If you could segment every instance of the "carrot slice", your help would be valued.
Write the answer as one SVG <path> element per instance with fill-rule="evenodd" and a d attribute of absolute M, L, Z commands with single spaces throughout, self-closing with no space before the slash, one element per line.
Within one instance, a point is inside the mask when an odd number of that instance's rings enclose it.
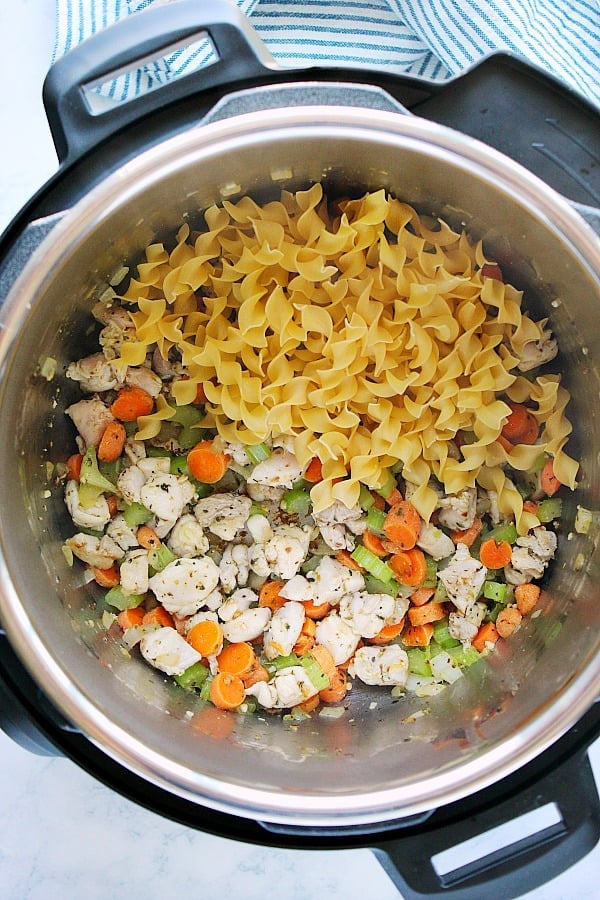
<path fill-rule="evenodd" d="M 435 589 L 433 588 L 421 587 L 411 593 L 410 598 L 412 605 L 417 606 L 422 606 L 431 600 L 435 593 Z"/>
<path fill-rule="evenodd" d="M 137 420 L 141 416 L 151 414 L 154 408 L 154 401 L 151 395 L 141 387 L 135 386 L 128 386 L 121 389 L 110 408 L 112 415 L 117 419 L 123 422 L 132 422 Z"/>
<path fill-rule="evenodd" d="M 336 552 L 335 558 L 338 562 L 350 569 L 356 571 L 363 572 L 366 570 L 360 564 L 356 562 L 349 551 L 345 549 Z"/>
<path fill-rule="evenodd" d="M 285 582 L 278 580 L 265 581 L 261 587 L 259 593 L 259 606 L 269 608 L 274 612 L 281 608 L 286 603 L 286 599 L 280 596 L 280 591 L 285 587 Z"/>
<path fill-rule="evenodd" d="M 410 607 L 408 611 L 408 615 L 411 625 L 421 625 L 438 621 L 445 618 L 446 612 L 443 604 L 431 600 L 429 603 L 416 607 Z"/>
<path fill-rule="evenodd" d="M 472 643 L 473 647 L 479 652 L 481 652 L 485 649 L 487 645 L 496 643 L 500 636 L 496 627 L 492 622 L 482 624 L 479 629 Z"/>
<path fill-rule="evenodd" d="M 108 495 L 106 499 L 110 515 L 112 519 L 117 515 L 119 511 L 118 504 L 118 498 L 114 495 Z"/>
<path fill-rule="evenodd" d="M 384 625 L 382 628 L 374 637 L 366 639 L 368 644 L 377 645 L 381 645 L 389 643 L 401 633 L 405 624 L 404 616 L 398 623 Z"/>
<path fill-rule="evenodd" d="M 124 631 L 132 627 L 138 626 L 142 624 L 144 619 L 145 611 L 142 607 L 136 607 L 134 608 L 126 609 L 120 612 L 117 617 L 117 622 L 120 627 Z"/>
<path fill-rule="evenodd" d="M 315 644 L 313 648 L 309 651 L 310 655 L 317 661 L 327 676 L 331 679 L 335 676 L 336 666 L 333 657 L 328 649 L 323 645 L 319 644 Z"/>
<path fill-rule="evenodd" d="M 538 602 L 541 594 L 541 589 L 538 585 L 531 583 L 525 583 L 516 586 L 514 592 L 515 599 L 518 609 L 522 615 L 528 615 L 534 609 Z"/>
<path fill-rule="evenodd" d="M 454 530 L 450 532 L 450 536 L 455 544 L 462 543 L 469 547 L 471 547 L 481 532 L 483 523 L 479 517 L 475 517 L 472 524 L 469 528 L 462 530 Z"/>
<path fill-rule="evenodd" d="M 217 663 L 220 671 L 240 676 L 249 673 L 256 663 L 256 655 L 251 645 L 246 642 L 237 642 L 229 644 L 223 648 L 217 657 Z"/>
<path fill-rule="evenodd" d="M 377 557 L 382 558 L 388 555 L 388 552 L 383 545 L 383 542 L 381 538 L 373 532 L 367 529 L 362 536 L 362 545 Z"/>
<path fill-rule="evenodd" d="M 395 506 L 402 502 L 404 498 L 402 494 L 398 488 L 393 488 L 389 495 L 385 499 L 385 503 L 390 507 Z"/>
<path fill-rule="evenodd" d="M 421 527 L 421 519 L 417 510 L 410 501 L 404 500 L 389 509 L 383 525 L 383 530 L 388 540 L 393 542 L 400 550 L 408 550 L 414 547 L 418 538 Z"/>
<path fill-rule="evenodd" d="M 306 601 L 302 601 L 305 611 L 307 617 L 314 620 L 319 620 L 324 618 L 331 610 L 331 604 L 327 601 L 320 604 L 315 604 L 311 599 Z"/>
<path fill-rule="evenodd" d="M 210 685 L 210 698 L 214 705 L 220 709 L 227 710 L 234 710 L 245 700 L 245 689 L 243 681 L 239 676 L 226 672 L 219 672 L 213 678 Z"/>
<path fill-rule="evenodd" d="M 106 569 L 102 569 L 95 567 L 91 567 L 91 569 L 94 579 L 99 586 L 106 588 L 111 588 L 117 586 L 120 581 L 120 576 L 118 567 L 114 565 Z"/>
<path fill-rule="evenodd" d="M 430 622 L 418 625 L 411 625 L 406 628 L 402 634 L 402 642 L 407 646 L 427 646 L 430 642 L 434 631 L 434 627 Z"/>
<path fill-rule="evenodd" d="M 518 608 L 512 607 L 506 607 L 498 615 L 496 621 L 496 628 L 500 637 L 505 638 L 512 634 L 521 622 L 523 617 Z"/>
<path fill-rule="evenodd" d="M 389 564 L 400 582 L 408 586 L 417 586 L 423 583 L 427 575 L 427 565 L 425 554 L 418 548 L 414 548 L 394 554 L 389 560 Z"/>
<path fill-rule="evenodd" d="M 320 704 L 320 697 L 318 693 L 291 708 L 297 709 L 307 714 L 314 712 Z"/>
<path fill-rule="evenodd" d="M 97 449 L 97 459 L 103 462 L 114 462 L 121 456 L 124 448 L 127 436 L 125 428 L 121 422 L 115 420 L 108 423 L 104 430 Z"/>
<path fill-rule="evenodd" d="M 512 547 L 508 541 L 497 542 L 494 538 L 490 538 L 482 542 L 479 555 L 481 563 L 489 569 L 499 569 L 505 567 L 510 563 L 512 554 Z"/>
<path fill-rule="evenodd" d="M 254 667 L 247 673 L 245 673 L 240 676 L 245 687 L 247 688 L 259 682 L 269 682 L 269 674 L 266 668 L 256 661 Z"/>
<path fill-rule="evenodd" d="M 323 702 L 330 703 L 337 703 L 343 700 L 348 690 L 348 678 L 345 669 L 336 668 L 335 673 L 330 676 L 330 684 L 328 688 L 324 688 L 319 692 L 318 696 Z"/>
<path fill-rule="evenodd" d="M 139 545 L 144 549 L 150 550 L 157 549 L 161 544 L 161 540 L 154 529 L 146 525 L 142 525 L 137 528 L 136 535 Z"/>
<path fill-rule="evenodd" d="M 66 461 L 67 473 L 67 479 L 79 482 L 81 473 L 81 469 L 83 457 L 79 452 L 71 455 Z"/>
<path fill-rule="evenodd" d="M 502 271 L 500 267 L 497 263 L 485 263 L 481 268 L 480 272 L 482 277 L 488 277 L 498 281 L 503 282 L 504 280 Z"/>
<path fill-rule="evenodd" d="M 305 615 L 305 616 L 301 632 L 296 642 L 293 647 L 293 651 L 298 655 L 306 654 L 315 644 L 315 639 L 316 627 L 315 620 L 310 618 Z"/>
<path fill-rule="evenodd" d="M 303 474 L 303 478 L 310 483 L 319 483 L 323 478 L 321 460 L 317 457 L 313 457 L 310 461 L 306 469 Z"/>
<path fill-rule="evenodd" d="M 545 464 L 541 471 L 540 480 L 541 488 L 547 496 L 552 496 L 557 492 L 561 485 L 561 483 L 554 472 L 554 461 L 551 457 Z"/>
<path fill-rule="evenodd" d="M 511 410 L 506 422 L 501 431 L 501 435 L 512 444 L 534 444 L 539 435 L 539 426 L 537 421 L 531 410 L 522 404 L 509 402 Z"/>
<path fill-rule="evenodd" d="M 204 657 L 212 656 L 220 652 L 223 641 L 223 636 L 222 631 L 218 623 L 209 619 L 207 619 L 199 622 L 191 628 L 187 635 L 187 639 L 194 649 Z"/>
<path fill-rule="evenodd" d="M 202 483 L 211 484 L 218 482 L 224 475 L 228 467 L 229 455 L 215 450 L 212 441 L 200 441 L 190 450 L 187 456 L 187 466 L 193 478 Z"/>
<path fill-rule="evenodd" d="M 143 620 L 143 624 L 156 624 L 162 627 L 174 627 L 174 618 L 163 606 L 159 605 L 145 613 Z"/>

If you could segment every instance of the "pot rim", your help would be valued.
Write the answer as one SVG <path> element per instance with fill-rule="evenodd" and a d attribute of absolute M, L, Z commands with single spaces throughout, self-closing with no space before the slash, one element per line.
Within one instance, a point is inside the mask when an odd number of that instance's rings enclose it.
<path fill-rule="evenodd" d="M 554 743 L 588 710 L 600 692 L 600 654 L 571 678 L 566 687 L 519 731 L 467 763 L 412 785 L 340 796 L 334 794 L 278 793 L 218 780 L 175 764 L 118 726 L 93 702 L 93 694 L 74 684 L 65 664 L 45 643 L 11 583 L 7 562 L 0 550 L 0 615 L 9 639 L 34 678 L 61 712 L 104 752 L 153 783 L 179 795 L 221 811 L 245 817 L 295 825 L 330 826 L 380 823 L 404 818 L 456 801 L 497 781 L 526 764 Z M 45 278 L 94 227 L 163 174 L 186 166 L 200 154 L 213 158 L 249 139 L 266 142 L 292 136 L 365 137 L 366 133 L 380 141 L 402 142 L 401 147 L 425 151 L 432 157 L 449 158 L 478 177 L 501 186 L 515 201 L 524 206 L 566 245 L 600 285 L 600 241 L 592 229 L 567 200 L 526 169 L 485 144 L 452 129 L 416 117 L 350 107 L 308 106 L 248 113 L 204 125 L 195 126 L 152 147 L 114 171 L 69 209 L 23 268 L 0 311 L 0 371 L 4 371 L 19 330 L 33 305 L 30 298 L 42 291 Z"/>

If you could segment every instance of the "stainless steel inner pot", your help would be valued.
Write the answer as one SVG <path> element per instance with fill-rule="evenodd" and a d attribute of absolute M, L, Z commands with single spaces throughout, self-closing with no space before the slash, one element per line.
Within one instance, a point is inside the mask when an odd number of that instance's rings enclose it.
<path fill-rule="evenodd" d="M 504 777 L 537 755 L 576 722 L 595 700 L 600 684 L 598 634 L 600 576 L 596 516 L 589 535 L 573 532 L 577 504 L 598 511 L 599 388 L 597 315 L 600 296 L 600 241 L 569 203 L 517 164 L 464 135 L 413 117 L 363 109 L 315 106 L 250 113 L 189 130 L 153 147 L 115 171 L 64 214 L 23 270 L 0 311 L 0 474 L 0 617 L 13 645 L 38 684 L 65 716 L 110 756 L 149 781 L 206 806 L 248 818 L 306 826 L 334 826 L 395 820 L 454 801 Z M 83 583 L 81 568 L 67 566 L 60 547 L 70 530 L 60 491 L 51 485 L 48 466 L 72 453 L 73 431 L 63 412 L 76 393 L 64 376 L 65 365 L 91 348 L 89 309 L 122 264 L 135 265 L 148 242 L 171 238 L 184 217 L 193 222 L 207 205 L 248 192 L 260 199 L 319 180 L 332 195 L 383 187 L 425 212 L 436 213 L 481 239 L 514 284 L 525 290 L 525 307 L 548 318 L 561 347 L 560 365 L 573 398 L 568 411 L 575 428 L 568 450 L 582 461 L 578 490 L 566 500 L 558 555 L 545 585 L 541 613 L 444 693 L 428 701 L 406 698 L 393 702 L 387 692 L 352 690 L 345 715 L 335 720 L 317 716 L 295 727 L 274 716 L 230 716 L 205 706 L 106 639 L 92 603 L 93 588 Z M 57 359 L 57 374 L 49 382 L 39 372 L 46 357 Z"/>

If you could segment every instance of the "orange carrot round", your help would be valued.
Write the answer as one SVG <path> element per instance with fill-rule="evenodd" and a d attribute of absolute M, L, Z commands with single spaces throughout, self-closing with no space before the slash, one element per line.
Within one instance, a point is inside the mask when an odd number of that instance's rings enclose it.
<path fill-rule="evenodd" d="M 240 677 L 227 672 L 219 672 L 213 678 L 210 685 L 210 698 L 213 704 L 220 709 L 227 710 L 236 710 L 245 699 L 245 689 L 244 684 Z"/>
<path fill-rule="evenodd" d="M 330 703 L 337 703 L 343 700 L 348 690 L 348 678 L 345 670 L 336 667 L 335 673 L 330 676 L 330 684 L 328 688 L 324 688 L 319 692 L 318 696 L 323 702 Z"/>
<path fill-rule="evenodd" d="M 552 496 L 559 490 L 561 483 L 554 472 L 554 462 L 553 458 L 549 458 L 542 469 L 540 477 L 540 484 L 542 489 L 547 496 Z"/>
<path fill-rule="evenodd" d="M 106 499 L 110 515 L 112 519 L 117 515 L 119 511 L 118 502 L 118 498 L 114 495 L 107 495 Z"/>
<path fill-rule="evenodd" d="M 220 652 L 223 641 L 223 636 L 222 631 L 218 623 L 210 619 L 206 619 L 199 622 L 191 628 L 187 635 L 187 640 L 198 653 L 205 658 L 216 654 Z"/>
<path fill-rule="evenodd" d="M 79 482 L 81 474 L 81 470 L 83 457 L 79 452 L 71 455 L 66 461 L 67 473 L 67 479 Z"/>
<path fill-rule="evenodd" d="M 111 588 L 117 586 L 120 581 L 120 574 L 117 565 L 113 565 L 106 569 L 102 569 L 95 567 L 91 567 L 91 569 L 94 579 L 99 586 L 106 588 Z"/>
<path fill-rule="evenodd" d="M 384 625 L 378 633 L 374 637 L 366 639 L 367 643 L 374 645 L 383 645 L 388 643 L 401 634 L 405 624 L 404 616 L 398 623 Z"/>
<path fill-rule="evenodd" d="M 161 540 L 154 529 L 146 525 L 142 525 L 137 528 L 136 535 L 139 545 L 144 549 L 150 550 L 157 549 L 161 544 Z"/>
<path fill-rule="evenodd" d="M 541 589 L 538 585 L 531 583 L 525 583 L 516 586 L 514 592 L 515 599 L 519 612 L 523 615 L 527 615 L 532 612 L 539 600 L 541 593 Z"/>
<path fill-rule="evenodd" d="M 433 635 L 434 628 L 431 622 L 417 625 L 409 625 L 404 631 L 401 638 L 403 643 L 407 646 L 416 646 L 414 647 L 428 646 Z"/>
<path fill-rule="evenodd" d="M 110 409 L 113 416 L 117 419 L 123 422 L 132 422 L 137 420 L 141 416 L 151 414 L 154 408 L 154 401 L 151 395 L 141 387 L 135 386 L 128 386 L 119 390 L 118 394 Z"/>
<path fill-rule="evenodd" d="M 240 676 L 249 672 L 254 666 L 256 662 L 256 655 L 251 645 L 246 642 L 238 642 L 229 644 L 223 648 L 217 657 L 217 663 L 220 671 Z"/>
<path fill-rule="evenodd" d="M 162 605 L 158 605 L 144 614 L 143 620 L 143 624 L 155 624 L 164 627 L 174 627 L 174 621 L 173 617 Z"/>
<path fill-rule="evenodd" d="M 479 652 L 481 652 L 490 644 L 495 644 L 499 638 L 499 634 L 494 623 L 488 622 L 481 625 L 472 643 L 473 647 Z"/>
<path fill-rule="evenodd" d="M 303 478 L 310 483 L 319 483 L 323 478 L 321 460 L 317 457 L 313 457 L 310 461 L 306 469 L 303 474 Z"/>
<path fill-rule="evenodd" d="M 305 611 L 307 617 L 314 620 L 319 620 L 324 618 L 331 610 L 331 604 L 327 601 L 320 604 L 315 604 L 311 599 L 306 601 L 302 601 Z"/>
<path fill-rule="evenodd" d="M 427 564 L 424 552 L 418 548 L 414 548 L 394 554 L 389 560 L 389 564 L 392 569 L 401 583 L 406 585 L 415 587 L 422 584 L 427 575 Z"/>
<path fill-rule="evenodd" d="M 252 669 L 247 673 L 245 673 L 240 676 L 245 687 L 247 688 L 259 682 L 269 682 L 269 674 L 266 668 L 256 661 Z"/>
<path fill-rule="evenodd" d="M 499 569 L 505 567 L 510 563 L 512 554 L 512 547 L 508 541 L 497 542 L 494 538 L 490 538 L 482 542 L 479 555 L 481 563 L 489 569 Z"/>
<path fill-rule="evenodd" d="M 103 433 L 97 449 L 97 455 L 99 461 L 106 462 L 115 462 L 122 454 L 127 437 L 125 429 L 121 422 L 115 420 L 108 423 Z"/>
<path fill-rule="evenodd" d="M 498 615 L 496 621 L 496 628 L 500 637 L 505 638 L 514 632 L 522 620 L 522 615 L 518 608 L 512 607 L 505 607 Z"/>
<path fill-rule="evenodd" d="M 434 588 L 421 587 L 411 593 L 410 598 L 411 603 L 415 606 L 422 606 L 431 600 L 435 592 Z"/>
<path fill-rule="evenodd" d="M 117 622 L 120 627 L 124 631 L 132 627 L 138 626 L 142 624 L 144 619 L 145 611 L 142 606 L 129 609 L 126 609 L 120 612 L 117 617 Z"/>
<path fill-rule="evenodd" d="M 441 620 L 445 617 L 446 611 L 443 604 L 433 601 L 421 606 L 413 606 L 409 608 L 408 615 L 411 625 L 416 626 Z"/>
<path fill-rule="evenodd" d="M 462 543 L 469 547 L 471 547 L 481 532 L 483 523 L 479 517 L 475 517 L 471 526 L 464 530 L 455 530 L 451 531 L 450 536 L 455 544 Z"/>
<path fill-rule="evenodd" d="M 539 425 L 534 415 L 525 405 L 517 403 L 509 402 L 511 410 L 506 422 L 501 431 L 501 435 L 512 444 L 534 444 L 539 434 Z"/>
<path fill-rule="evenodd" d="M 286 599 L 280 596 L 280 591 L 285 587 L 285 582 L 278 580 L 267 580 L 261 587 L 259 593 L 259 606 L 269 608 L 274 612 L 281 608 L 286 603 Z"/>
<path fill-rule="evenodd" d="M 388 555 L 388 551 L 384 547 L 382 539 L 373 532 L 367 529 L 362 535 L 362 544 L 372 553 L 376 556 L 382 558 Z"/>
<path fill-rule="evenodd" d="M 187 456 L 187 466 L 191 474 L 197 481 L 208 484 L 216 483 L 223 477 L 228 467 L 229 455 L 215 450 L 213 441 L 199 441 L 189 452 Z"/>
<path fill-rule="evenodd" d="M 320 703 L 320 698 L 318 693 L 291 708 L 299 710 L 306 714 L 310 714 L 316 710 Z"/>
<path fill-rule="evenodd" d="M 331 680 L 335 673 L 336 667 L 333 657 L 328 649 L 323 644 L 316 644 L 309 652 L 312 657 L 318 662 L 324 672 Z"/>
<path fill-rule="evenodd" d="M 364 572 L 364 568 L 360 564 L 356 562 L 349 551 L 344 548 L 336 553 L 335 558 L 338 562 L 350 569 L 355 571 Z"/>
<path fill-rule="evenodd" d="M 387 538 L 401 550 L 409 550 L 415 546 L 421 529 L 421 519 L 417 510 L 410 501 L 404 500 L 389 509 L 383 525 L 383 530 Z"/>

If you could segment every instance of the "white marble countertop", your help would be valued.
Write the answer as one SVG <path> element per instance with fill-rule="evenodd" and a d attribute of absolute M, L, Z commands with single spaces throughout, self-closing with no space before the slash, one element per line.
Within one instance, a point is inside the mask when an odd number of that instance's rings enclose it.
<path fill-rule="evenodd" d="M 392 900 L 401 896 L 368 850 L 328 851 L 292 851 L 247 845 L 211 836 L 173 823 L 139 807 L 102 786 L 68 759 L 34 756 L 0 733 L 0 897 L 10 900 L 102 900 L 127 897 L 151 900 L 189 896 L 258 900 L 270 894 L 296 900 L 324 896 L 331 898 Z M 14 0 L 0 5 L 0 26 L 4 46 L 0 61 L 3 88 L 0 98 L 2 188 L 0 192 L 0 232 L 24 203 L 56 170 L 57 163 L 41 103 L 41 83 L 51 61 L 54 30 L 54 0 Z M 557 879 L 525 896 L 531 900 L 591 900 L 600 896 L 597 879 L 600 868 L 600 847 Z M 597 742 L 590 754 L 597 779 L 600 774 L 600 746 Z"/>

